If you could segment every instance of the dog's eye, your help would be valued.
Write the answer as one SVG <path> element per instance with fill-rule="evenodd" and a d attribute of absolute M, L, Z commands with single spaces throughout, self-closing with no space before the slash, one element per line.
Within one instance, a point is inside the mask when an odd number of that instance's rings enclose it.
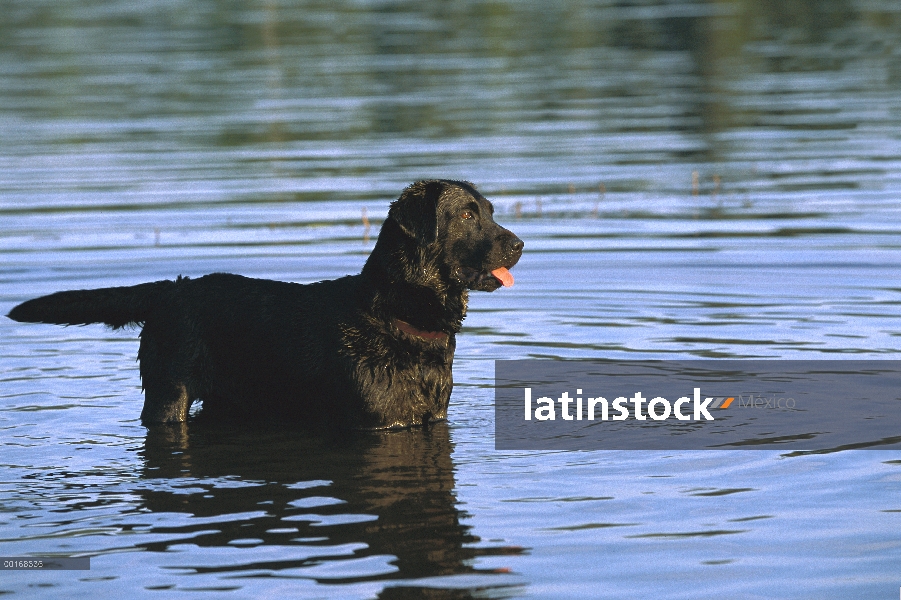
<path fill-rule="evenodd" d="M 461 212 L 460 216 L 463 220 L 467 220 L 473 218 L 473 212 L 469 210 L 465 210 Z"/>

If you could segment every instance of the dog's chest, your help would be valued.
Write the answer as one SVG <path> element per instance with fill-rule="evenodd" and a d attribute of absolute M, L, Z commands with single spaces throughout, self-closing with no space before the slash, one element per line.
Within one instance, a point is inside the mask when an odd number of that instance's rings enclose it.
<path fill-rule="evenodd" d="M 417 364 L 400 369 L 389 366 L 376 375 L 369 385 L 364 385 L 362 390 L 368 411 L 377 419 L 379 427 L 386 427 L 420 425 L 436 419 L 446 419 L 447 408 L 453 385 L 452 378 L 451 364 Z"/>
<path fill-rule="evenodd" d="M 370 342 L 365 348 L 349 346 L 344 358 L 350 362 L 354 392 L 364 406 L 364 412 L 367 416 L 365 426 L 384 427 L 419 425 L 435 419 L 444 419 L 453 384 L 452 367 L 454 340 L 452 335 L 445 343 L 420 343 L 394 339 L 378 344 L 374 349 Z"/>

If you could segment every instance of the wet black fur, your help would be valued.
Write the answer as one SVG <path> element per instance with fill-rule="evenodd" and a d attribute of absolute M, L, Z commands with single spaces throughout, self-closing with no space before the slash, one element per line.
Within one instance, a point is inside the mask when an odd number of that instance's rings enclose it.
<path fill-rule="evenodd" d="M 193 400 L 203 400 L 203 413 L 241 418 L 276 415 L 311 424 L 324 422 L 349 427 L 405 427 L 445 418 L 451 391 L 455 337 L 465 316 L 469 290 L 494 291 L 501 283 L 489 273 L 500 266 L 512 267 L 520 258 L 523 243 L 492 220 L 493 206 L 467 182 L 436 180 L 413 183 L 391 206 L 374 249 L 360 274 L 307 285 L 256 279 L 221 273 L 124 287 L 61 292 L 22 303 L 7 315 L 16 321 L 68 324 L 104 323 L 115 328 L 142 324 L 138 357 L 145 397 L 142 419 L 145 424 L 185 421 Z"/>

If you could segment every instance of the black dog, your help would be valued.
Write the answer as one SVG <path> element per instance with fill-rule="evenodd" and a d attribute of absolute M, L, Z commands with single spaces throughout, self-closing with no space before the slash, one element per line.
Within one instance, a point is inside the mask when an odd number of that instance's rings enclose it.
<path fill-rule="evenodd" d="M 445 418 L 452 387 L 452 363 L 456 339 L 467 308 L 468 290 L 491 291 L 514 282 L 508 270 L 520 259 L 524 242 L 494 222 L 492 204 L 465 181 L 431 180 L 411 184 L 391 206 L 374 248 L 360 274 L 307 285 L 247 278 L 230 274 L 212 274 L 193 280 L 184 277 L 134 286 L 61 292 L 24 302 L 7 315 L 16 321 L 66 324 L 104 323 L 118 329 L 128 324 L 143 325 L 138 356 L 145 397 L 142 420 L 145 424 L 185 421 L 193 400 L 202 399 L 204 413 L 244 417 L 271 415 L 286 416 L 302 422 L 365 428 L 407 427 Z"/>

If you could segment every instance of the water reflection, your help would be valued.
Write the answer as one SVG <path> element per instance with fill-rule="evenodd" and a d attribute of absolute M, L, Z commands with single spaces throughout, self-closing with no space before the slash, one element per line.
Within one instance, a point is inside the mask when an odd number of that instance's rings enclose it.
<path fill-rule="evenodd" d="M 478 540 L 461 521 L 454 490 L 454 470 L 447 424 L 439 424 L 426 431 L 420 430 L 323 438 L 272 429 L 246 430 L 212 423 L 150 428 L 144 445 L 142 477 L 151 485 L 141 490 L 139 509 L 173 515 L 173 526 L 157 526 L 144 534 L 163 534 L 164 540 L 140 545 L 146 551 L 163 552 L 187 538 L 201 548 L 256 547 L 243 563 L 211 553 L 192 565 L 191 558 L 173 560 L 169 567 L 190 572 L 312 578 L 322 584 L 401 579 L 407 587 L 417 585 L 416 579 L 456 575 L 493 573 L 472 567 L 472 559 L 483 554 L 520 554 L 523 549 L 473 547 Z M 321 568 L 330 561 L 344 561 L 335 571 Z M 267 545 L 279 547 L 275 556 L 264 552 Z"/>

